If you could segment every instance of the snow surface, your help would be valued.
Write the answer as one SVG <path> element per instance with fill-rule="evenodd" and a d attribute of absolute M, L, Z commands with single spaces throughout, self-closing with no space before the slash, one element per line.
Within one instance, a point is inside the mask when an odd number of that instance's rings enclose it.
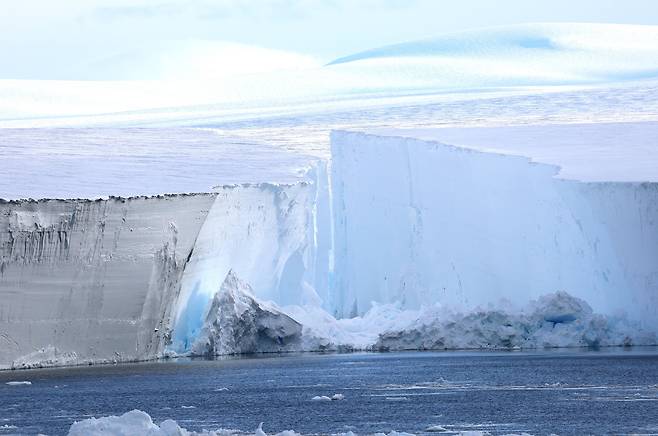
<path fill-rule="evenodd" d="M 155 48 L 151 62 L 155 68 L 170 71 L 151 71 L 148 79 L 163 78 L 169 80 L 84 82 L 62 81 L 27 81 L 5 80 L 0 85 L 0 119 L 11 120 L 39 117 L 84 116 L 122 112 L 163 110 L 171 114 L 185 107 L 217 105 L 216 110 L 257 109 L 323 101 L 361 99 L 372 95 L 391 96 L 432 91 L 502 87 L 593 84 L 658 78 L 658 26 L 565 23 L 520 25 L 444 35 L 435 39 L 399 44 L 345 57 L 315 68 L 312 62 L 293 54 L 275 53 L 270 50 L 246 49 L 239 58 L 231 44 L 218 42 L 179 50 L 173 49 L 163 62 L 158 56 L 159 48 Z M 149 63 L 149 54 L 139 54 L 132 59 L 141 63 Z M 142 65 L 138 68 L 125 67 L 128 71 L 149 70 Z M 115 59 L 112 67 L 121 68 L 121 60 Z M 253 74 L 242 74 L 249 68 Z M 200 63 L 206 68 L 197 68 Z"/>
<path fill-rule="evenodd" d="M 658 122 L 626 122 L 625 123 L 563 124 L 499 127 L 455 128 L 379 129 L 369 130 L 374 134 L 422 139 L 492 153 L 525 156 L 533 161 L 558 166 L 559 171 L 556 177 L 587 182 L 658 182 Z"/>
<path fill-rule="evenodd" d="M 450 34 L 431 39 L 404 43 L 374 49 L 335 60 L 330 65 L 358 69 L 376 77 L 384 77 L 392 81 L 406 78 L 406 86 L 427 86 L 430 82 L 433 87 L 468 87 L 579 83 L 604 82 L 655 77 L 658 58 L 658 27 L 603 24 L 529 24 L 483 29 Z"/>
<path fill-rule="evenodd" d="M 168 193 L 210 192 L 217 185 L 268 182 L 293 183 L 303 179 L 305 173 L 313 163 L 313 159 L 300 153 L 294 154 L 261 142 L 247 141 L 214 131 L 199 129 L 161 129 L 130 128 L 126 129 L 0 129 L 0 153 L 3 163 L 4 177 L 0 178 L 0 199 L 31 198 L 92 198 L 114 196 L 156 195 Z"/>

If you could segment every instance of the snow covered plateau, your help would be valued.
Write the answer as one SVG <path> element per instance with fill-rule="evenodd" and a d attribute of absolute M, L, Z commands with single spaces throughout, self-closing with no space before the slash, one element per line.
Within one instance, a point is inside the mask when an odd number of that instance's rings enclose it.
<path fill-rule="evenodd" d="M 658 315 L 658 30 L 652 26 L 540 25 L 471 32 L 369 51 L 317 66 L 305 64 L 301 69 L 222 77 L 196 83 L 177 79 L 147 82 L 0 81 L 0 157 L 3 161 L 0 200 L 0 369 L 154 359 L 169 356 L 291 351 L 475 348 L 517 348 L 656 344 Z"/>

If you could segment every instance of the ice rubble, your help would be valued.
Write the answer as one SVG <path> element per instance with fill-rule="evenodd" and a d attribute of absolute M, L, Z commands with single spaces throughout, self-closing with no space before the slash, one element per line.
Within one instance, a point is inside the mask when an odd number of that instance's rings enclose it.
<path fill-rule="evenodd" d="M 250 286 L 239 279 L 231 269 L 227 275 L 219 291 L 214 295 L 205 319 L 204 325 L 191 347 L 192 354 L 201 355 L 220 355 L 245 353 L 290 351 L 298 347 L 301 339 L 302 327 L 298 322 L 283 313 L 271 305 L 261 302 L 256 299 Z"/>
<path fill-rule="evenodd" d="M 655 333 L 622 316 L 617 317 L 595 313 L 586 302 L 565 292 L 557 292 L 541 296 L 522 308 L 507 301 L 491 302 L 486 306 L 466 311 L 460 311 L 448 305 L 434 304 L 417 309 L 402 309 L 400 304 L 376 304 L 361 317 L 337 319 L 318 307 L 306 306 L 290 306 L 283 309 L 303 325 L 302 349 L 308 351 L 327 351 L 366 350 L 375 351 L 410 350 L 477 349 L 535 349 L 540 348 L 651 345 L 658 343 Z"/>
<path fill-rule="evenodd" d="M 146 436 L 231 436 L 235 435 L 246 436 L 267 436 L 263 429 L 263 422 L 258 427 L 254 433 L 247 433 L 242 431 L 225 429 L 211 430 L 203 430 L 199 432 L 189 431 L 180 427 L 176 421 L 169 419 L 164 421 L 158 425 L 154 423 L 149 414 L 139 410 L 133 410 L 120 416 L 110 416 L 98 418 L 89 418 L 72 424 L 67 436 L 131 436 L 135 435 Z M 484 436 L 490 433 L 479 431 L 461 431 L 463 432 L 452 433 L 461 436 Z M 410 433 L 392 431 L 388 433 L 377 433 L 372 436 L 414 436 Z M 300 434 L 290 430 L 273 434 L 273 436 L 301 436 Z M 334 434 L 336 436 L 357 436 L 352 432 Z M 530 436 L 524 433 L 525 436 Z M 510 434 L 508 436 L 515 436 Z"/>
<path fill-rule="evenodd" d="M 479 349 L 483 348 L 502 349 L 525 348 L 583 347 L 647 345 L 656 344 L 656 335 L 624 319 L 618 319 L 594 313 L 587 303 L 564 292 L 558 292 L 543 296 L 520 311 L 513 309 L 482 309 L 467 313 L 455 313 L 439 308 L 429 308 L 422 310 L 418 318 L 405 327 L 381 333 L 374 348 L 378 350 L 425 350 L 448 349 Z"/>

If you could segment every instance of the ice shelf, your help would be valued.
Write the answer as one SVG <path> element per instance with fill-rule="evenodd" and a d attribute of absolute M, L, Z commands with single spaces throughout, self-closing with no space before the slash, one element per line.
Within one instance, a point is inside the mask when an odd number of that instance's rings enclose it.
<path fill-rule="evenodd" d="M 472 347 L 648 344 L 658 327 L 658 185 L 653 174 L 655 123 L 536 126 L 494 129 L 378 130 L 370 133 L 337 131 L 331 135 L 332 155 L 328 162 L 290 158 L 280 150 L 272 155 L 273 168 L 267 168 L 267 149 L 245 159 L 245 167 L 233 171 L 234 178 L 275 176 L 292 182 L 225 184 L 205 193 L 75 200 L 2 200 L 0 212 L 0 368 L 138 360 L 199 352 L 195 347 L 206 337 L 234 346 L 221 348 L 221 353 L 283 349 L 324 350 L 423 347 L 448 343 Z M 231 272 L 242 279 L 249 298 L 248 320 L 212 310 L 216 294 Z M 254 339 L 268 322 L 253 317 L 272 316 L 285 325 L 303 325 L 285 347 L 276 334 L 264 342 Z M 240 348 L 215 327 L 227 324 L 249 330 L 253 344 L 268 343 L 268 349 Z M 508 342 L 506 319 L 516 322 L 521 332 L 541 317 L 538 334 L 530 338 L 516 333 Z M 530 300 L 545 301 L 539 307 L 560 307 L 548 316 L 521 315 Z M 450 320 L 467 320 L 468 338 L 453 328 Z M 493 344 L 477 343 L 482 331 L 502 340 Z M 225 168 L 240 164 L 237 149 L 229 153 Z M 485 307 L 506 299 L 505 312 Z M 199 181 L 211 182 L 212 172 L 199 172 Z M 211 156 L 213 146 L 200 145 L 204 156 Z M 195 147 L 189 143 L 181 148 L 193 156 Z M 135 131 L 136 137 L 154 132 Z"/>

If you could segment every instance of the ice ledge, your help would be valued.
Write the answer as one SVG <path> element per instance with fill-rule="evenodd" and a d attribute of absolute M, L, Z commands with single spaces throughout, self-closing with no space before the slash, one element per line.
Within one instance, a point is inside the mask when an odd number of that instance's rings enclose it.
<path fill-rule="evenodd" d="M 553 166 L 556 171 L 555 178 L 585 182 L 658 183 L 658 121 L 638 121 L 636 122 L 553 124 L 483 127 L 447 127 L 402 129 L 392 128 L 370 129 L 363 133 L 379 136 L 421 140 L 486 153 L 527 158 L 529 162 Z"/>
<path fill-rule="evenodd" d="M 88 198 L 84 197 L 76 198 L 18 198 L 14 199 L 10 198 L 0 198 L 0 205 L 41 204 L 39 203 L 56 202 L 81 204 L 88 203 L 94 203 L 106 201 L 115 201 L 122 202 L 138 200 L 163 199 L 179 198 L 211 195 L 224 190 L 229 190 L 243 188 L 270 189 L 284 188 L 296 186 L 307 186 L 314 183 L 314 181 L 299 180 L 301 181 L 289 183 L 266 182 L 252 183 L 241 183 L 225 184 L 214 186 L 206 192 L 172 193 L 166 193 L 150 195 L 120 196 L 101 196 Z"/>

